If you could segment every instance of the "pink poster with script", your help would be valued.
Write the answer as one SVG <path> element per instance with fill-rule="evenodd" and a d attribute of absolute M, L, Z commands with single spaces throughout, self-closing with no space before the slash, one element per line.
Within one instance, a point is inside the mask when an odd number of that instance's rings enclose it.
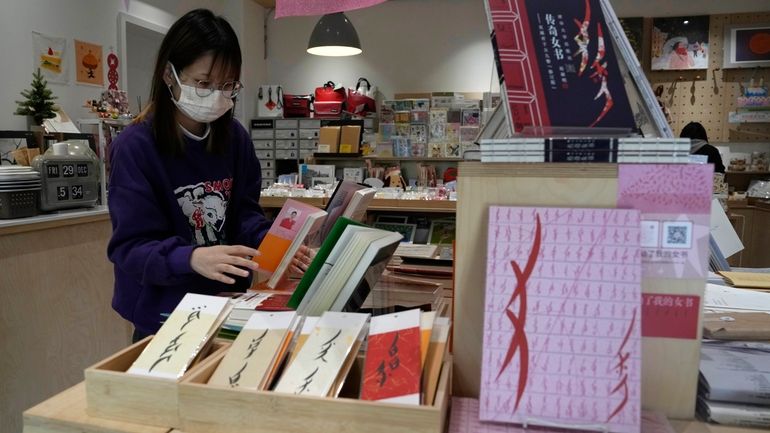
<path fill-rule="evenodd" d="M 588 209 L 491 206 L 489 214 L 480 417 L 481 421 L 557 426 L 575 429 L 601 429 L 621 433 L 639 433 L 641 404 L 641 268 L 639 211 L 624 209 Z"/>
<path fill-rule="evenodd" d="M 618 169 L 618 196 L 617 207 L 638 209 L 641 213 L 641 238 L 643 273 L 644 278 L 706 278 L 708 269 L 710 217 L 713 183 L 713 166 L 705 164 L 621 164 Z"/>

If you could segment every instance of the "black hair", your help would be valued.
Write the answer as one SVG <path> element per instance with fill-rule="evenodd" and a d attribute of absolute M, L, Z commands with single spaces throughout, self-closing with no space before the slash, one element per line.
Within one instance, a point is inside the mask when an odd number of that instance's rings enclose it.
<path fill-rule="evenodd" d="M 703 125 L 697 122 L 690 122 L 683 128 L 680 134 L 680 138 L 700 139 L 701 140 L 708 141 L 707 133 Z"/>
<path fill-rule="evenodd" d="M 162 153 L 176 155 L 183 153 L 183 141 L 175 119 L 176 107 L 164 78 L 167 66 L 170 62 L 178 73 L 206 54 L 213 54 L 213 69 L 219 68 L 229 76 L 239 81 L 242 61 L 241 51 L 237 36 L 230 24 L 223 18 L 206 9 L 196 9 L 187 13 L 176 21 L 171 27 L 164 38 L 158 53 L 151 86 L 150 103 L 138 120 L 151 117 L 153 133 L 158 147 Z M 207 143 L 207 150 L 213 153 L 223 153 L 230 136 L 230 130 L 233 114 L 232 109 L 211 124 L 211 129 Z"/>

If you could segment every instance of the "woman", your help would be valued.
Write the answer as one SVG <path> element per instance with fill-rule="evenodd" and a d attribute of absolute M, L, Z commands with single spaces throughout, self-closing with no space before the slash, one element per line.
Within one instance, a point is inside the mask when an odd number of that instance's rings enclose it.
<path fill-rule="evenodd" d="M 708 156 L 708 162 L 714 165 L 715 172 L 720 173 L 725 173 L 725 167 L 720 156 L 718 149 L 708 143 L 707 133 L 704 127 L 699 122 L 689 122 L 682 130 L 680 134 L 680 138 L 691 138 L 691 154 L 704 155 Z"/>
<path fill-rule="evenodd" d="M 258 254 L 255 249 L 271 225 L 259 205 L 261 172 L 249 135 L 233 117 L 234 100 L 243 86 L 240 82 L 241 54 L 236 34 L 226 20 L 207 10 L 198 9 L 185 14 L 169 30 L 160 47 L 152 81 L 150 104 L 134 124 L 124 130 L 110 147 L 109 205 L 113 234 L 108 246 L 108 257 L 114 263 L 115 285 L 112 307 L 135 326 L 134 341 L 158 331 L 163 314 L 171 312 L 187 292 L 209 294 L 246 288 L 250 274 L 258 265 L 249 258 Z"/>

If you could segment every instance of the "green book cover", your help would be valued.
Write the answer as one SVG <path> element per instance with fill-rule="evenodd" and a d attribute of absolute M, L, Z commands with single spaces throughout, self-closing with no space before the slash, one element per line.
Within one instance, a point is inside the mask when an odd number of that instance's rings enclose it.
<path fill-rule="evenodd" d="M 294 309 L 298 308 L 307 291 L 337 242 L 348 225 L 364 226 L 365 225 L 347 218 L 339 217 L 335 222 L 332 228 L 319 249 L 316 255 L 301 279 L 291 297 L 286 305 Z"/>

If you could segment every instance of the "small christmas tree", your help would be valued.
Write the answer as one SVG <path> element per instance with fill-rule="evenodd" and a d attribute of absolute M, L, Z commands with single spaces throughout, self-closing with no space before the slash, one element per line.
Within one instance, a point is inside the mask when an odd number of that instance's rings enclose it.
<path fill-rule="evenodd" d="M 51 90 L 47 88 L 47 83 L 39 69 L 33 75 L 33 79 L 31 84 L 32 88 L 21 92 L 21 95 L 27 100 L 23 101 L 15 101 L 18 105 L 14 114 L 32 116 L 36 125 L 42 125 L 45 119 L 56 117 L 55 111 L 59 109 L 53 102 L 57 97 L 53 95 Z"/>

